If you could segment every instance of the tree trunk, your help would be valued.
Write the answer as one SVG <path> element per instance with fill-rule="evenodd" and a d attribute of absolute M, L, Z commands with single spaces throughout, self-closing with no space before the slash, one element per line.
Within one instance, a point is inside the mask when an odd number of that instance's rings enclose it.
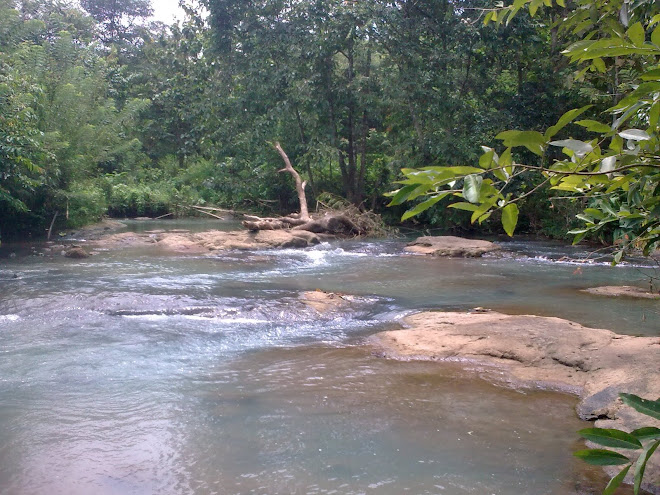
<path fill-rule="evenodd" d="M 305 192 L 306 182 L 302 180 L 299 174 L 292 166 L 288 157 L 282 148 L 279 142 L 275 142 L 274 146 L 282 158 L 285 164 L 285 167 L 277 172 L 286 172 L 291 173 L 294 178 L 299 201 L 300 203 L 300 219 L 305 221 L 310 219 Z"/>

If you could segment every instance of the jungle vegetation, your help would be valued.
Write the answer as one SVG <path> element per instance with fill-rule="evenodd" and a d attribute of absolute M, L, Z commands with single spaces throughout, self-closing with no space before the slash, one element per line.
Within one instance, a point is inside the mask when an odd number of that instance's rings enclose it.
<path fill-rule="evenodd" d="M 493 0 L 257 0 L 249 2 L 214 0 L 185 4 L 186 20 L 171 26 L 149 22 L 150 0 L 83 0 L 79 5 L 63 0 L 0 0 L 0 232 L 4 235 L 42 235 L 53 219 L 59 228 L 77 227 L 106 215 L 123 217 L 189 213 L 192 205 L 213 205 L 244 210 L 288 213 L 295 209 L 296 192 L 287 178 L 277 174 L 279 159 L 271 144 L 279 141 L 307 182 L 310 209 L 320 193 L 336 194 L 363 208 L 379 211 L 396 223 L 401 219 L 448 230 L 480 229 L 564 236 L 569 230 L 608 242 L 620 239 L 648 248 L 657 242 L 658 194 L 658 11 L 653 2 L 517 0 L 508 6 Z M 400 186 L 392 199 L 384 195 Z"/>

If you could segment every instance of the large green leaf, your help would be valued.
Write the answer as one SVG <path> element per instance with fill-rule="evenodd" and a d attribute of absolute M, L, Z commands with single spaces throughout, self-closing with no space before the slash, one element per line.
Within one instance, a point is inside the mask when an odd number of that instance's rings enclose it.
<path fill-rule="evenodd" d="M 647 463 L 650 458 L 654 453 L 660 444 L 660 440 L 648 445 L 643 453 L 640 455 L 635 464 L 634 483 L 634 493 L 638 494 L 643 478 Z"/>
<path fill-rule="evenodd" d="M 393 206 L 398 205 L 402 203 L 408 199 L 411 194 L 418 186 L 414 184 L 408 185 L 403 187 L 396 191 L 388 194 L 392 196 L 392 199 L 388 206 Z"/>
<path fill-rule="evenodd" d="M 447 191 L 440 194 L 431 197 L 412 208 L 406 211 L 402 216 L 401 221 L 404 221 L 428 209 L 444 198 L 453 193 L 453 191 Z"/>
<path fill-rule="evenodd" d="M 643 27 L 641 23 L 637 22 L 631 26 L 627 31 L 626 34 L 631 41 L 637 46 L 643 46 L 645 38 L 645 32 Z"/>
<path fill-rule="evenodd" d="M 620 396 L 623 402 L 634 409 L 641 413 L 660 420 L 660 400 L 648 400 L 632 394 L 622 394 Z"/>
<path fill-rule="evenodd" d="M 539 156 L 543 155 L 547 141 L 541 133 L 534 131 L 518 131 L 512 130 L 499 133 L 495 138 L 501 140 L 506 147 L 516 147 L 523 146 Z"/>
<path fill-rule="evenodd" d="M 660 428 L 654 427 L 642 427 L 644 428 L 637 429 L 631 432 L 631 434 L 640 440 L 649 440 L 660 439 Z"/>
<path fill-rule="evenodd" d="M 597 444 L 609 447 L 629 449 L 642 449 L 643 447 L 639 439 L 632 435 L 623 431 L 615 429 L 589 428 L 578 431 L 578 433 L 585 438 Z"/>
<path fill-rule="evenodd" d="M 544 136 L 546 141 L 551 139 L 555 135 L 568 124 L 591 107 L 593 105 L 589 105 L 576 109 L 570 110 L 560 117 L 557 123 L 547 129 Z"/>
<path fill-rule="evenodd" d="M 456 202 L 458 203 L 453 203 L 447 206 L 450 208 L 473 212 L 478 209 L 478 205 L 470 203 L 464 202 Z"/>
<path fill-rule="evenodd" d="M 630 462 L 629 458 L 619 453 L 604 449 L 586 449 L 575 452 L 574 455 L 579 458 L 590 464 L 603 466 L 606 465 L 622 465 Z"/>
<path fill-rule="evenodd" d="M 502 209 L 502 224 L 505 231 L 509 236 L 513 236 L 518 220 L 519 212 L 518 206 L 514 203 L 510 203 Z"/>
<path fill-rule="evenodd" d="M 604 490 L 602 495 L 612 495 L 615 491 L 621 484 L 630 469 L 631 465 L 628 465 L 621 470 L 617 475 L 612 478 Z"/>
<path fill-rule="evenodd" d="M 605 133 L 609 132 L 611 129 L 609 125 L 593 120 L 581 120 L 574 123 L 585 128 L 590 132 Z"/>
<path fill-rule="evenodd" d="M 480 198 L 481 187 L 483 182 L 483 178 L 479 175 L 474 174 L 470 174 L 464 178 L 463 195 L 464 198 L 471 203 L 478 203 Z"/>

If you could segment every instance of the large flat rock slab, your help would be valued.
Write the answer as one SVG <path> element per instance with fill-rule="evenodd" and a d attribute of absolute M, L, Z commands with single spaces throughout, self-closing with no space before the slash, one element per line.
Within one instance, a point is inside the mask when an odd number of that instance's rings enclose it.
<path fill-rule="evenodd" d="M 644 426 L 660 426 L 660 422 L 642 415 L 622 404 L 618 397 L 619 393 L 630 393 L 654 400 L 660 397 L 660 337 L 639 337 L 618 335 L 608 330 L 588 328 L 573 322 L 557 318 L 522 315 L 507 315 L 495 312 L 475 313 L 445 312 L 425 312 L 410 316 L 404 320 L 409 328 L 378 333 L 369 340 L 386 357 L 401 359 L 449 360 L 481 365 L 482 372 L 515 387 L 535 386 L 571 392 L 579 395 L 578 415 L 583 419 L 596 420 L 597 427 L 622 429 L 628 431 Z M 653 493 L 660 493 L 660 460 L 656 455 L 646 472 L 647 489 Z"/>
<path fill-rule="evenodd" d="M 468 239 L 454 236 L 423 236 L 408 244 L 404 251 L 411 253 L 442 257 L 479 257 L 486 253 L 499 250 L 499 246 L 489 241 Z"/>
<path fill-rule="evenodd" d="M 610 297 L 626 297 L 635 298 L 660 300 L 660 293 L 652 292 L 636 286 L 599 286 L 601 287 L 596 287 L 584 289 L 583 291 L 591 294 Z"/>
<path fill-rule="evenodd" d="M 278 230 L 252 232 L 247 231 L 209 231 L 197 233 L 175 232 L 135 233 L 129 232 L 113 234 L 93 242 L 94 246 L 98 248 L 111 248 L 153 246 L 169 252 L 197 254 L 221 250 L 246 250 L 280 248 L 299 248 L 319 244 L 320 237 L 308 231 Z"/>

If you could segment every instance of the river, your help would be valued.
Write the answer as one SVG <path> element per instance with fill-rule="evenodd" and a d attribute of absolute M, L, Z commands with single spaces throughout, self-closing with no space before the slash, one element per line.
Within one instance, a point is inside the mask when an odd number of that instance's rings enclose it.
<path fill-rule="evenodd" d="M 375 357 L 361 342 L 370 334 L 397 326 L 404 315 L 423 309 L 465 309 L 481 306 L 505 312 L 559 316 L 587 325 L 635 335 L 660 335 L 658 307 L 654 301 L 605 299 L 580 292 L 580 288 L 603 284 L 640 283 L 654 269 L 636 265 L 614 267 L 557 260 L 587 256 L 585 249 L 528 241 L 506 243 L 507 255 L 470 259 L 436 259 L 401 255 L 404 240 L 331 242 L 305 249 L 181 256 L 138 249 L 104 251 L 87 259 L 0 253 L 0 493 L 4 495 L 165 494 L 554 494 L 599 493 L 607 479 L 571 456 L 581 445 L 575 432 L 586 425 L 574 415 L 577 398 L 545 390 L 510 390 L 457 363 L 394 362 Z M 300 292 L 319 289 L 357 295 L 351 313 L 321 315 L 299 303 Z M 217 229 L 217 222 L 149 223 L 149 228 Z M 128 222 L 132 230 L 144 229 L 144 223 Z"/>

